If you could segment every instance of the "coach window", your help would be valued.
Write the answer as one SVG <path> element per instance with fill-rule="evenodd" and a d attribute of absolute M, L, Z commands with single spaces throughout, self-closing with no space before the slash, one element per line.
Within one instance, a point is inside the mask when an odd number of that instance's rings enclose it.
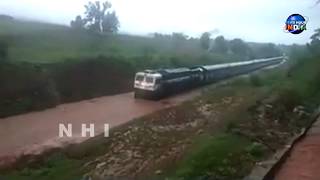
<path fill-rule="evenodd" d="M 144 77 L 145 76 L 139 75 L 136 76 L 136 81 L 143 81 Z"/>

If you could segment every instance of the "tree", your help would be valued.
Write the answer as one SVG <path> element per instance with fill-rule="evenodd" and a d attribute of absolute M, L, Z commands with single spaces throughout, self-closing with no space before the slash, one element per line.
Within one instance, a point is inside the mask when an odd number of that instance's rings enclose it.
<path fill-rule="evenodd" d="M 169 40 L 173 37 L 169 34 L 165 34 L 157 33 L 158 32 L 152 34 L 155 39 L 160 40 Z"/>
<path fill-rule="evenodd" d="M 210 38 L 211 34 L 209 32 L 205 32 L 201 35 L 200 39 L 200 43 L 202 48 L 206 50 L 208 50 L 210 46 Z"/>
<path fill-rule="evenodd" d="M 238 39 L 234 39 L 230 41 L 230 50 L 235 54 L 243 57 L 247 57 L 249 54 L 249 47 L 243 40 L 236 38 Z"/>
<path fill-rule="evenodd" d="M 103 32 L 102 25 L 102 21 L 104 17 L 105 13 L 107 9 L 111 8 L 111 4 L 108 2 L 103 3 L 102 6 L 103 6 L 101 10 L 101 6 L 100 1 L 95 1 L 97 2 L 88 2 L 87 6 L 86 4 L 85 6 L 86 12 L 85 10 L 86 20 L 88 24 L 88 28 L 90 31 L 97 32 Z"/>
<path fill-rule="evenodd" d="M 112 33 L 118 32 L 119 27 L 120 25 L 119 26 L 119 21 L 114 11 L 110 13 L 108 11 L 107 15 L 104 16 L 102 23 L 103 32 L 107 32 Z"/>
<path fill-rule="evenodd" d="M 311 37 L 311 41 L 310 45 L 308 42 L 307 46 L 310 51 L 314 54 L 319 55 L 320 53 L 319 51 L 320 47 L 320 28 L 318 29 L 316 29 L 314 34 Z"/>
<path fill-rule="evenodd" d="M 171 36 L 173 43 L 173 44 L 176 48 L 182 46 L 182 45 L 188 38 L 188 36 L 182 33 L 172 33 L 172 38 Z"/>
<path fill-rule="evenodd" d="M 1 41 L 0 39 L 0 61 L 3 61 L 7 59 L 8 55 L 8 45 L 5 41 Z"/>
<path fill-rule="evenodd" d="M 320 38 L 320 28 L 318 29 L 316 29 L 314 34 L 311 36 L 311 40 L 314 41 L 319 40 Z"/>
<path fill-rule="evenodd" d="M 229 47 L 228 43 L 223 36 L 219 36 L 215 38 L 214 43 L 213 51 L 221 53 L 227 53 L 229 48 Z"/>
<path fill-rule="evenodd" d="M 271 43 L 268 43 L 265 48 L 264 51 L 266 53 L 265 57 L 271 57 L 280 56 L 281 54 L 280 49 L 278 49 L 278 48 L 275 44 Z"/>
<path fill-rule="evenodd" d="M 188 39 L 188 36 L 182 33 L 174 33 L 176 32 L 172 33 L 172 39 L 175 40 L 184 41 Z"/>
<path fill-rule="evenodd" d="M 84 27 L 90 31 L 95 32 L 101 33 L 104 32 L 117 32 L 120 26 L 120 24 L 117 16 L 116 15 L 115 11 L 110 12 L 110 8 L 113 6 L 107 1 L 101 4 L 99 0 L 95 2 L 90 2 L 86 5 L 85 6 L 85 18 L 83 19 L 82 20 L 81 16 L 77 16 L 75 20 L 71 22 L 71 26 L 76 28 L 81 27 L 79 28 Z"/>
<path fill-rule="evenodd" d="M 77 29 L 84 29 L 86 22 L 79 14 L 75 19 L 76 20 L 71 21 L 70 25 L 71 25 L 72 28 Z"/>

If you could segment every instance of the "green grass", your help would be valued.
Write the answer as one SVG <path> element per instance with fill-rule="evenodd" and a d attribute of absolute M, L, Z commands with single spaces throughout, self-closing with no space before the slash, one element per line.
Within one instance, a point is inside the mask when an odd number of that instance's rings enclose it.
<path fill-rule="evenodd" d="M 185 159 L 181 161 L 176 171 L 169 179 L 192 179 L 209 176 L 221 179 L 238 179 L 246 175 L 251 169 L 254 164 L 255 160 L 260 159 L 263 154 L 263 148 L 260 144 L 252 143 L 243 137 L 227 134 L 222 134 L 215 136 L 203 135 L 197 138 L 193 147 L 188 153 Z M 79 180 L 86 172 L 82 165 L 86 162 L 87 158 L 82 158 L 78 160 L 77 158 L 71 158 L 62 153 L 56 153 L 51 155 L 44 161 L 35 165 L 30 165 L 22 169 L 6 172 L 1 172 L 0 179 L 27 180 L 41 179 L 42 180 Z"/>
<path fill-rule="evenodd" d="M 261 153 L 260 146 L 253 145 L 251 142 L 246 139 L 239 136 L 226 134 L 215 136 L 209 136 L 205 135 L 198 138 L 198 139 L 191 150 L 185 157 L 186 157 L 181 163 L 174 174 L 170 179 L 192 179 L 210 177 L 214 177 L 217 179 L 238 179 L 246 175 L 250 171 L 253 164 L 255 158 L 259 158 Z"/>
<path fill-rule="evenodd" d="M 17 180 L 33 180 L 37 179 L 42 180 L 80 180 L 83 175 L 83 171 L 81 166 L 83 162 L 84 161 L 72 159 L 67 158 L 66 156 L 59 153 L 52 156 L 50 156 L 45 162 L 38 164 L 34 167 L 28 167 L 18 170 L 12 171 L 8 173 L 3 173 L 0 175 L 0 179 Z"/>

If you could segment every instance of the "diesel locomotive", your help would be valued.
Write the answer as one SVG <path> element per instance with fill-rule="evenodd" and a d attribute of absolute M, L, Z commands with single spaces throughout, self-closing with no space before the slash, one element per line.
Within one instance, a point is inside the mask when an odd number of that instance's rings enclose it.
<path fill-rule="evenodd" d="M 269 66 L 278 64 L 285 60 L 285 56 L 271 58 L 261 59 L 231 63 L 212 65 L 198 66 L 190 68 L 163 69 L 153 70 L 146 70 L 142 72 L 137 72 L 135 76 L 134 85 L 134 94 L 135 98 L 150 99 L 156 100 L 171 94 L 198 86 L 213 83 L 218 81 L 224 79 L 238 75 L 247 73 Z"/>

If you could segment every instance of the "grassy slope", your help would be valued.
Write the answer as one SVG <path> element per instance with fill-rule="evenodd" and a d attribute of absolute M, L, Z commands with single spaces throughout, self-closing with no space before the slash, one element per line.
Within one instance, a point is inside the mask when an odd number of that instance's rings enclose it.
<path fill-rule="evenodd" d="M 304 110 L 311 112 L 319 106 L 320 86 L 319 82 L 320 78 L 319 68 L 320 64 L 319 57 L 309 56 L 305 54 L 300 54 L 298 58 L 293 58 L 295 62 L 289 69 L 289 74 L 282 72 L 278 72 L 272 73 L 265 77 L 259 80 L 262 84 L 261 85 L 269 89 L 270 93 L 266 98 L 274 99 L 270 101 L 273 108 L 272 112 L 269 116 L 280 121 L 276 124 L 283 124 L 287 131 L 291 133 L 296 133 L 300 132 L 301 128 L 305 128 L 310 123 L 310 118 L 300 116 L 297 118 L 292 111 L 296 106 L 303 105 L 306 109 Z M 182 177 L 185 179 L 193 179 L 198 176 L 212 176 L 218 179 L 242 179 L 237 174 L 246 174 L 241 171 L 250 172 L 245 167 L 251 167 L 250 162 L 252 157 L 256 162 L 263 154 L 263 148 L 249 143 L 237 136 L 226 135 L 218 137 L 201 139 L 186 156 L 187 158 L 183 161 L 174 174 L 172 179 L 178 179 Z M 246 125 L 242 131 L 239 125 L 239 118 L 235 118 L 235 123 L 230 123 L 228 128 L 232 129 L 237 126 L 242 134 L 247 129 Z M 255 79 L 251 78 L 251 83 L 256 86 Z M 230 158 L 229 154 L 238 154 Z M 275 143 L 279 143 L 283 140 L 278 139 Z M 277 145 L 270 143 L 274 149 Z M 277 132 L 282 130 L 274 128 Z M 270 138 L 266 134 L 265 139 Z M 266 128 L 265 124 L 262 128 Z M 226 178 L 221 178 L 225 175 Z M 248 151 L 250 155 L 248 157 Z M 242 113 L 239 117 L 243 115 Z"/>
<path fill-rule="evenodd" d="M 14 171 L 11 175 L 7 176 L 8 175 L 1 176 L 0 174 L 0 177 L 5 179 L 20 180 L 32 180 L 36 179 L 47 180 L 59 179 L 64 180 L 75 180 L 82 179 L 79 177 L 81 177 L 83 173 L 81 170 L 81 166 L 83 162 L 83 161 L 79 160 L 66 158 L 65 155 L 60 154 L 56 154 L 50 157 L 49 157 L 45 164 L 40 164 L 41 168 L 36 168 L 36 170 L 32 167 Z"/>
<path fill-rule="evenodd" d="M 40 63 L 53 62 L 64 60 L 68 58 L 74 58 L 95 57 L 99 55 L 109 56 L 110 55 L 119 55 L 127 57 L 146 55 L 144 56 L 152 56 L 153 59 L 161 59 L 161 56 L 172 56 L 197 57 L 207 55 L 216 60 L 227 59 L 231 60 L 233 58 L 229 57 L 225 58 L 217 54 L 210 54 L 200 48 L 200 44 L 195 40 L 188 40 L 178 45 L 171 42 L 171 40 L 161 40 L 147 37 L 123 35 L 102 35 L 94 34 L 83 31 L 76 31 L 65 26 L 50 24 L 35 22 L 30 22 L 14 20 L 0 20 L 0 38 L 6 38 L 9 43 L 9 59 L 17 61 L 40 62 Z M 210 61 L 208 63 L 212 63 L 215 61 Z"/>

